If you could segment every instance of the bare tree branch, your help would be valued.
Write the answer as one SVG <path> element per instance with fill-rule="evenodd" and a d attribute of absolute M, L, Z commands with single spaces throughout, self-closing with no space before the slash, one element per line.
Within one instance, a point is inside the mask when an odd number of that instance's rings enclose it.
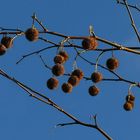
<path fill-rule="evenodd" d="M 129 7 L 135 9 L 139 12 L 140 12 L 140 7 L 139 7 L 136 5 L 134 5 L 128 4 Z M 125 5 L 125 3 L 123 2 L 120 1 L 122 0 L 116 0 L 118 4 Z"/>
<path fill-rule="evenodd" d="M 139 42 L 140 42 L 140 35 L 135 24 L 132 14 L 129 7 L 130 7 L 130 6 L 127 1 L 128 0 L 123 0 L 124 4 L 126 7 L 129 17 L 130 18 L 131 24 L 135 32 Z M 118 2 L 119 4 L 119 1 Z M 131 5 L 131 7 L 132 7 L 132 6 Z"/>
<path fill-rule="evenodd" d="M 59 106 L 53 101 L 51 99 L 44 95 L 39 93 L 32 89 L 27 86 L 14 78 L 11 77 L 6 73 L 2 70 L 0 68 L 0 75 L 1 75 L 10 80 L 20 87 L 32 97 L 44 103 L 53 107 L 68 117 L 72 119 L 75 123 L 62 124 L 58 124 L 62 126 L 67 125 L 77 124 L 87 127 L 93 128 L 99 131 L 103 136 L 109 140 L 112 140 L 112 138 L 103 130 L 97 126 L 97 124 L 95 125 L 86 123 L 79 120 L 75 117 L 72 115 L 68 113 Z"/>

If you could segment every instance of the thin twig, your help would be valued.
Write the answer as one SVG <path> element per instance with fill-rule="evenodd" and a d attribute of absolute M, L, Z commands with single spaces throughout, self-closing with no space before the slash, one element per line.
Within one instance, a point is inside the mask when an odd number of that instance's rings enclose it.
<path fill-rule="evenodd" d="M 70 123 L 61 123 L 56 125 L 56 126 L 60 126 L 63 127 L 61 126 L 73 125 L 77 124 L 80 125 L 76 122 L 72 122 Z"/>
<path fill-rule="evenodd" d="M 102 42 L 112 46 L 118 49 L 119 50 L 121 50 L 129 52 L 140 55 L 140 51 L 132 49 L 122 45 L 109 41 L 96 36 L 96 39 Z"/>
<path fill-rule="evenodd" d="M 53 45 L 58 46 L 60 44 L 57 44 L 49 40 L 45 39 L 41 37 L 37 38 L 45 42 L 49 43 Z"/>
<path fill-rule="evenodd" d="M 128 14 L 130 18 L 131 24 L 134 30 L 139 41 L 140 43 L 140 35 L 135 24 L 132 14 L 129 8 L 127 0 L 123 0 L 124 3 L 128 12 Z"/>
<path fill-rule="evenodd" d="M 134 5 L 128 4 L 129 7 L 135 9 L 139 12 L 140 12 L 140 8 L 136 5 Z M 125 5 L 125 3 L 120 1 L 121 0 L 116 0 L 118 4 Z"/>
<path fill-rule="evenodd" d="M 45 28 L 41 21 L 39 21 L 35 14 L 32 16 L 33 20 L 37 21 L 38 24 L 42 27 L 44 31 L 48 31 L 47 28 Z"/>
<path fill-rule="evenodd" d="M 1 31 L 0 34 L 4 34 L 2 35 L 7 34 L 17 34 L 15 35 L 20 34 L 24 34 L 24 32 L 22 31 L 11 31 L 13 32 L 5 31 Z"/>
<path fill-rule="evenodd" d="M 52 68 L 47 65 L 44 60 L 42 56 L 40 54 L 39 56 L 43 64 L 47 69 L 52 70 Z"/>

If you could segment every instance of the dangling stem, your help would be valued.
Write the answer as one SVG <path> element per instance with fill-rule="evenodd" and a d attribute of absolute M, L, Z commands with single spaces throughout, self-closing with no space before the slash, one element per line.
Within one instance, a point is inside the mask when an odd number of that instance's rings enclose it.
<path fill-rule="evenodd" d="M 128 91 L 128 95 L 132 94 L 131 93 L 131 88 L 135 86 L 137 86 L 137 84 L 131 84 L 129 87 Z"/>
<path fill-rule="evenodd" d="M 112 56 L 113 58 L 114 56 L 114 52 L 113 48 L 115 47 L 112 47 L 112 52 L 111 50 Z"/>
<path fill-rule="evenodd" d="M 34 28 L 34 24 L 36 16 L 36 14 L 34 12 L 32 18 L 33 19 L 32 22 L 32 28 Z"/>
<path fill-rule="evenodd" d="M 98 64 L 99 60 L 104 52 L 101 52 L 98 56 L 96 60 L 95 68 L 95 72 L 99 71 L 98 70 Z"/>
<path fill-rule="evenodd" d="M 67 42 L 68 42 L 69 38 L 70 37 L 68 37 L 64 39 L 60 42 L 60 46 L 58 46 L 57 50 L 57 54 L 61 51 L 63 51 L 64 47 L 64 43 Z"/>

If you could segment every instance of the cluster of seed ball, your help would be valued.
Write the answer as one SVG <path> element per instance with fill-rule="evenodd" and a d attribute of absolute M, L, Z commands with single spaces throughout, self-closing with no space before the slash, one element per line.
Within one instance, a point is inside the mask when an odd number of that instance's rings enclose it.
<path fill-rule="evenodd" d="M 99 72 L 93 72 L 91 75 L 91 79 L 94 84 L 98 83 L 98 82 L 102 81 L 103 77 L 101 73 Z M 91 96 L 95 96 L 99 94 L 100 90 L 96 85 L 93 85 L 89 87 L 88 91 Z"/>
<path fill-rule="evenodd" d="M 126 96 L 126 101 L 124 105 L 123 104 L 123 108 L 127 111 L 131 111 L 134 107 L 134 104 L 135 98 L 132 94 L 130 94 Z"/>
<path fill-rule="evenodd" d="M 95 96 L 99 94 L 98 93 L 100 92 L 100 90 L 95 84 L 101 81 L 102 81 L 103 77 L 101 73 L 99 72 L 93 72 L 91 75 L 91 79 L 94 84 L 95 85 L 90 86 L 88 90 L 88 91 L 91 96 Z M 82 47 L 86 50 L 95 50 L 97 48 L 98 44 L 98 43 L 95 37 L 91 36 L 88 37 L 84 39 L 83 39 L 82 43 Z M 119 63 L 118 59 L 114 58 L 116 57 L 112 57 L 110 58 L 106 61 L 106 65 L 108 69 L 112 71 L 116 69 L 119 65 Z"/>
<path fill-rule="evenodd" d="M 55 77 L 51 77 L 51 78 L 47 80 L 47 87 L 50 89 L 54 89 L 58 87 L 59 82 L 57 78 L 55 78 L 59 76 L 64 75 L 65 71 L 64 65 L 63 65 L 68 59 L 68 55 L 66 51 L 60 51 L 54 58 L 54 62 L 55 64 L 52 68 L 52 73 Z"/>
<path fill-rule="evenodd" d="M 8 36 L 3 36 L 5 37 L 2 37 L 0 44 L 0 55 L 4 55 L 6 53 L 7 49 L 11 48 L 13 44 L 13 38 Z"/>
<path fill-rule="evenodd" d="M 71 74 L 67 82 L 62 84 L 62 88 L 63 92 L 68 93 L 70 93 L 72 91 L 73 87 L 78 85 L 81 79 L 83 78 L 84 74 L 81 69 L 75 69 Z"/>
<path fill-rule="evenodd" d="M 54 57 L 54 61 L 55 65 L 52 68 L 52 72 L 54 76 L 57 76 L 55 77 L 51 77 L 53 78 L 48 79 L 47 83 L 47 87 L 50 89 L 54 89 L 58 87 L 59 81 L 58 81 L 56 77 L 58 76 L 64 75 L 65 70 L 63 65 L 68 59 L 68 55 L 66 51 L 61 51 Z M 73 87 L 78 85 L 80 81 L 83 77 L 84 74 L 83 73 L 80 69 L 75 69 L 71 74 L 67 82 L 63 83 L 61 87 L 62 91 L 66 93 L 68 93 L 72 92 Z"/>
<path fill-rule="evenodd" d="M 0 44 L 0 55 L 4 55 L 6 53 L 7 49 L 11 48 L 13 44 L 13 38 L 9 36 L 5 36 L 3 37 L 2 38 Z M 25 31 L 25 36 L 27 40 L 32 41 L 36 41 L 38 39 L 39 33 L 37 29 L 35 28 L 30 28 Z"/>
<path fill-rule="evenodd" d="M 119 63 L 118 59 L 114 58 L 116 57 L 112 57 L 108 59 L 107 58 L 106 64 L 107 68 L 112 71 L 116 69 L 119 65 Z M 102 73 L 98 72 L 93 72 L 91 75 L 91 79 L 94 84 L 98 83 L 98 82 L 102 81 L 103 77 Z M 99 94 L 100 90 L 96 85 L 93 85 L 89 87 L 88 91 L 91 96 L 95 96 Z"/>
<path fill-rule="evenodd" d="M 63 92 L 68 93 L 72 92 L 73 87 L 78 85 L 80 81 L 83 77 L 84 73 L 79 69 L 75 69 L 71 74 L 67 82 L 62 84 L 62 88 L 61 86 Z M 65 70 L 63 64 L 64 63 L 66 62 L 68 58 L 68 54 L 64 51 L 60 51 L 59 54 L 54 57 L 54 61 L 55 65 L 52 68 L 52 73 L 56 76 L 60 76 L 64 74 Z M 102 73 L 98 72 L 93 72 L 91 75 L 91 79 L 94 84 L 95 85 L 90 86 L 88 90 L 88 91 L 91 96 L 95 96 L 99 94 L 100 90 L 95 84 L 103 80 L 103 76 Z M 86 50 L 94 50 L 97 48 L 98 44 L 98 43 L 95 37 L 94 37 L 91 36 L 84 39 L 83 39 L 82 43 L 82 47 Z M 6 49 L 11 47 L 13 43 L 11 37 L 3 37 L 1 41 L 0 48 L 0 55 L 3 55 L 6 51 Z M 26 38 L 30 41 L 36 41 L 38 38 L 39 33 L 37 29 L 35 28 L 30 28 L 26 30 L 25 34 Z M 109 70 L 113 71 L 119 66 L 119 62 L 117 58 L 113 57 L 110 58 L 106 60 L 106 66 Z M 126 111 L 130 111 L 132 110 L 134 106 L 134 102 L 135 98 L 132 94 L 126 96 L 126 101 L 123 107 Z M 50 89 L 54 89 L 58 87 L 59 81 L 55 77 L 51 77 L 47 82 L 47 87 Z"/>

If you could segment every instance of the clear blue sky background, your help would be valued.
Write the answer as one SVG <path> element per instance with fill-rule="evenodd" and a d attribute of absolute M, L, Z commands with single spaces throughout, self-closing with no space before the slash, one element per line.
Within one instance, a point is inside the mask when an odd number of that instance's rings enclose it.
<path fill-rule="evenodd" d="M 92 82 L 88 81 L 81 81 L 80 85 L 74 88 L 72 94 L 67 95 L 62 92 L 60 86 L 56 91 L 51 91 L 46 88 L 46 80 L 51 77 L 51 72 L 44 68 L 39 58 L 35 55 L 24 60 L 21 64 L 17 65 L 15 64 L 21 57 L 23 55 L 36 50 L 49 46 L 50 45 L 40 41 L 33 43 L 29 43 L 24 37 L 20 37 L 15 40 L 13 48 L 8 50 L 6 54 L 0 58 L 0 67 L 12 76 L 25 83 L 40 92 L 45 94 L 52 99 L 67 111 L 83 121 L 92 123 L 90 116 L 96 114 L 98 115 L 98 124 L 115 140 L 136 140 L 140 139 L 140 135 L 139 131 L 140 127 L 140 103 L 139 88 L 133 88 L 132 91 L 136 97 L 135 108 L 130 112 L 124 111 L 122 107 L 125 101 L 125 96 L 127 95 L 129 84 L 103 81 L 97 85 L 101 91 L 97 97 L 93 97 L 89 96 L 87 91 Z M 30 0 L 23 1 L 15 0 L 1 0 L 0 17 L 0 26 L 7 28 L 18 28 L 25 30 L 30 27 L 32 22 L 31 17 L 32 13 L 35 12 L 40 20 L 45 24 L 48 29 L 54 31 L 69 35 L 79 35 L 84 36 L 89 35 L 88 30 L 89 25 L 93 25 L 96 34 L 101 37 L 124 45 L 133 46 L 139 46 L 135 35 L 130 23 L 125 7 L 116 4 L 115 0 L 100 1 L 98 0 L 42 0 L 38 1 Z M 34 99 L 27 96 L 24 91 L 8 80 L 0 77 L 1 92 L 0 93 L 0 139 L 5 140 L 65 140 L 78 139 L 82 140 L 89 139 L 104 140 L 105 138 L 98 132 L 94 129 L 78 126 L 54 127 L 59 123 L 71 122 L 71 120 L 56 110 Z M 140 67 L 139 62 L 140 56 L 124 52 L 114 52 L 115 56 L 120 60 L 120 66 L 116 72 L 125 78 L 134 81 L 140 81 L 139 76 Z M 79 68 L 82 68 L 86 76 L 90 76 L 90 73 L 94 71 L 94 67 L 88 65 L 82 60 L 78 59 L 77 64 Z M 46 61 L 51 67 L 53 64 L 52 60 L 56 53 L 55 49 L 41 53 Z M 65 65 L 66 69 L 68 72 L 72 71 L 72 67 L 73 53 L 72 49 L 65 49 L 69 52 L 70 60 Z M 137 25 L 139 26 L 140 13 L 135 10 L 132 10 Z M 94 52 L 84 56 L 95 62 L 97 54 Z M 99 63 L 105 65 L 106 59 L 110 57 L 111 53 L 104 54 Z M 102 72 L 105 78 L 114 78 L 110 73 L 99 68 Z M 107 45 L 99 42 L 99 48 L 111 47 Z M 67 81 L 67 77 L 59 77 L 60 83 Z M 57 41 L 59 40 L 48 35 L 47 35 L 47 38 Z M 134 0 L 132 4 L 140 4 L 140 1 Z"/>

